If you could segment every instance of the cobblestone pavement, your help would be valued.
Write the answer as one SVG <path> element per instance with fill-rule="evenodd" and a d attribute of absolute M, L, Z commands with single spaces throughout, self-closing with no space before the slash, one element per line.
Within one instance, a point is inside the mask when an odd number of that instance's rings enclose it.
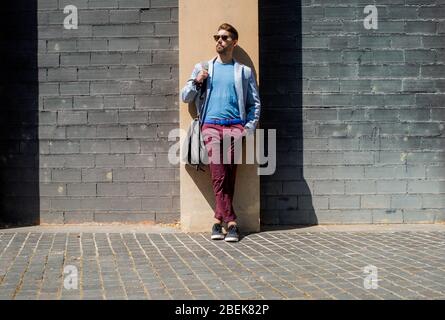
<path fill-rule="evenodd" d="M 0 299 L 445 299 L 445 231 L 355 232 L 314 232 L 274 231 L 245 235 L 239 243 L 229 243 L 209 240 L 209 234 L 162 233 L 156 234 L 133 232 L 129 233 L 15 232 L 4 232 L 0 231 Z M 76 284 L 76 273 L 78 269 L 78 288 L 66 289 Z M 374 275 L 378 281 L 373 283 Z M 371 289 L 376 283 L 378 288 Z"/>

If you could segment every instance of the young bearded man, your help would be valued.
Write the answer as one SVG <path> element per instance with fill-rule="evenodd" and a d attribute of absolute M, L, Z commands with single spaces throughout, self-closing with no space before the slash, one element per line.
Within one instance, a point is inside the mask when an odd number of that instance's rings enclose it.
<path fill-rule="evenodd" d="M 186 103 L 194 102 L 199 110 L 203 136 L 209 158 L 209 164 L 216 203 L 215 214 L 215 222 L 212 228 L 211 239 L 216 240 L 224 239 L 229 242 L 235 242 L 239 240 L 239 229 L 236 221 L 237 217 L 232 206 L 233 200 L 237 165 L 234 160 L 234 144 L 245 135 L 254 133 L 259 120 L 261 106 L 256 82 L 252 70 L 234 59 L 233 52 L 238 43 L 238 31 L 229 24 L 225 23 L 218 27 L 217 33 L 213 37 L 216 43 L 217 56 L 205 63 L 196 64 L 189 80 L 181 92 L 181 98 Z M 223 149 L 223 140 L 228 138 L 232 140 L 227 151 Z M 222 223 L 227 223 L 227 235 L 223 234 Z"/>

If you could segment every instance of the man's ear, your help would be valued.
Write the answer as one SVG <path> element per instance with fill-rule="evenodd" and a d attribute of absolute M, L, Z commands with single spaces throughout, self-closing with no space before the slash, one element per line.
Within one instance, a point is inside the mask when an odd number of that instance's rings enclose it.
<path fill-rule="evenodd" d="M 233 42 L 233 46 L 236 47 L 238 44 L 238 40 L 234 40 Z"/>

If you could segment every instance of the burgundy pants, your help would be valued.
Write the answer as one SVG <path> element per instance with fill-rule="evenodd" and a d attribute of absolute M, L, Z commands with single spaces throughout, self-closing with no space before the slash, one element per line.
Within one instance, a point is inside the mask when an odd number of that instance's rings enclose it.
<path fill-rule="evenodd" d="M 214 124 L 204 124 L 202 127 L 204 141 L 209 159 L 209 166 L 211 174 L 213 188 L 216 204 L 215 213 L 214 217 L 217 219 L 227 223 L 233 221 L 237 218 L 232 205 L 234 193 L 237 164 L 234 163 L 234 143 L 243 137 L 244 127 L 240 124 L 230 125 L 226 126 Z M 226 150 L 223 150 L 223 139 L 230 139 L 230 143 L 226 144 Z M 223 156 L 225 152 L 226 157 Z"/>

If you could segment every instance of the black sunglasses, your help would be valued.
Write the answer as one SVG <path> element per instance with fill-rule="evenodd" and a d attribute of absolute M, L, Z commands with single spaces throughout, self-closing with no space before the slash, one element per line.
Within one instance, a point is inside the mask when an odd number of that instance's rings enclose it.
<path fill-rule="evenodd" d="M 227 35 L 214 35 L 213 37 L 215 41 L 218 41 L 220 38 L 224 41 L 226 41 L 231 37 Z"/>

